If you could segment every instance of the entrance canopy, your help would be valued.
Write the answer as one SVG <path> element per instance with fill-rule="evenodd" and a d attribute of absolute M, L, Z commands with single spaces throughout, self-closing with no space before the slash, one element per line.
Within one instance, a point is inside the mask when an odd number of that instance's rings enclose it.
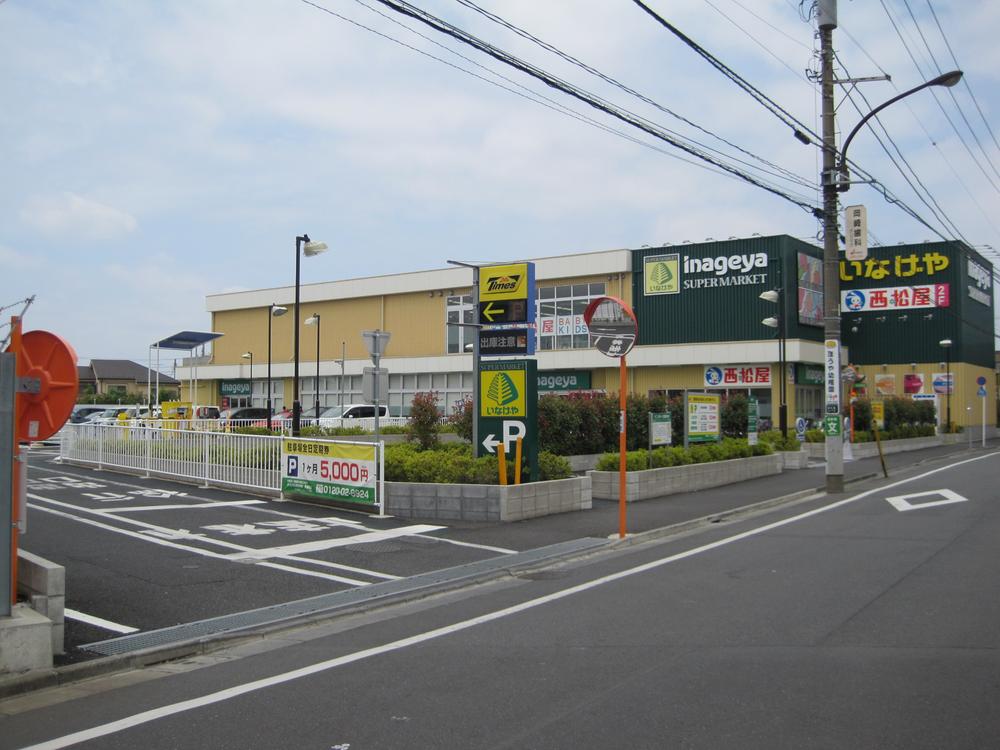
<path fill-rule="evenodd" d="M 199 347 L 222 336 L 224 334 L 214 332 L 182 331 L 150 345 L 149 351 L 151 361 L 151 353 L 155 347 L 157 360 L 156 367 L 157 371 L 156 390 L 155 396 L 157 405 L 159 402 L 159 353 L 160 349 L 185 350 L 190 353 Z M 194 402 L 197 385 L 197 365 L 193 362 L 193 378 L 189 380 L 190 400 Z M 152 393 L 148 384 L 147 389 L 147 401 L 151 403 Z M 149 367 L 153 368 L 150 360 Z"/>
<path fill-rule="evenodd" d="M 209 342 L 222 336 L 224 334 L 212 332 L 186 331 L 182 331 L 152 344 L 151 347 L 166 349 L 185 350 L 190 351 Z"/>

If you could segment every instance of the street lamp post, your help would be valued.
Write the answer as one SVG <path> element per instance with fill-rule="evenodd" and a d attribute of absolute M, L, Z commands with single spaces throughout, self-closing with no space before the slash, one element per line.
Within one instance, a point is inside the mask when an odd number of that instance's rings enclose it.
<path fill-rule="evenodd" d="M 284 315 L 287 311 L 286 307 L 271 303 L 268 315 L 268 349 L 267 384 L 266 402 L 267 414 L 267 423 L 268 431 L 270 431 L 272 426 L 271 418 L 273 413 L 272 402 L 272 386 L 271 371 L 272 349 L 272 318 Z"/>
<path fill-rule="evenodd" d="M 945 350 L 946 360 L 946 424 L 945 431 L 951 433 L 951 402 L 952 382 L 950 366 L 951 357 L 950 353 L 953 341 L 947 338 L 939 341 L 939 345 Z"/>
<path fill-rule="evenodd" d="M 843 454 L 844 450 L 840 412 L 841 406 L 840 357 L 841 335 L 839 267 L 838 208 L 838 193 L 849 188 L 846 154 L 852 138 L 867 121 L 889 105 L 930 86 L 954 86 L 962 76 L 961 70 L 947 73 L 899 94 L 875 108 L 861 119 L 845 140 L 839 156 L 836 145 L 836 133 L 833 66 L 834 56 L 832 33 L 837 26 L 837 0 L 818 0 L 817 9 L 820 40 L 821 80 L 822 160 L 821 182 L 823 191 L 822 219 L 823 223 L 824 313 L 824 346 L 826 402 L 824 415 L 829 425 L 825 443 L 826 471 L 826 492 L 837 493 L 844 491 Z"/>
<path fill-rule="evenodd" d="M 300 433 L 301 407 L 299 399 L 299 317 L 300 295 L 300 258 L 303 254 L 310 258 L 328 250 L 326 243 L 311 240 L 307 234 L 296 237 L 295 262 L 295 299 L 293 351 L 294 362 L 293 387 L 292 435 L 297 437 Z"/>
<path fill-rule="evenodd" d="M 768 290 L 762 293 L 759 298 L 768 302 L 778 304 L 778 314 L 761 320 L 762 324 L 771 328 L 776 328 L 779 336 L 779 396 L 780 400 L 779 409 L 779 426 L 783 439 L 787 439 L 788 422 L 787 417 L 787 400 L 786 396 L 787 378 L 786 369 L 787 365 L 786 346 L 787 335 L 786 318 L 784 307 L 784 291 L 781 280 L 780 263 L 779 259 L 779 285 L 777 290 Z"/>
<path fill-rule="evenodd" d="M 305 320 L 304 324 L 308 326 L 316 325 L 316 367 L 315 390 L 315 416 L 318 420 L 320 413 L 319 378 L 320 372 L 320 325 L 321 317 L 319 313 L 314 313 L 311 317 Z"/>
<path fill-rule="evenodd" d="M 253 354 L 251 350 L 242 354 L 240 358 L 249 359 L 249 366 L 250 396 L 249 405 L 253 407 Z"/>

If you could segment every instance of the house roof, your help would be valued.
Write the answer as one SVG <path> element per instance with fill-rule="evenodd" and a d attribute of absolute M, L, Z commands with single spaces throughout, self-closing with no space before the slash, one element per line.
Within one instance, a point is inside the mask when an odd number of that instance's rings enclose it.
<path fill-rule="evenodd" d="M 137 383 L 147 383 L 147 378 L 155 382 L 156 378 L 156 371 L 149 369 L 145 366 L 129 360 L 106 359 L 92 359 L 88 368 L 93 374 L 89 377 L 84 378 L 81 370 L 81 380 L 131 380 Z M 178 385 L 180 381 L 161 372 L 159 376 L 160 385 Z"/>

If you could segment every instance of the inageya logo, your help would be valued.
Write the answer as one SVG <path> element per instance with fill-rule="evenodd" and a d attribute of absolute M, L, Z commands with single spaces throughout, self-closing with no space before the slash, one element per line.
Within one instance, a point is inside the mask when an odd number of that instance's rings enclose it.
<path fill-rule="evenodd" d="M 483 417 L 495 417 L 526 416 L 525 396 L 525 372 L 521 370 L 506 370 L 493 372 L 485 371 L 481 372 L 481 392 L 483 396 L 482 400 L 481 413 Z"/>
<path fill-rule="evenodd" d="M 679 254 L 673 254 L 649 256 L 643 259 L 644 295 L 675 294 L 680 293 L 680 265 Z"/>

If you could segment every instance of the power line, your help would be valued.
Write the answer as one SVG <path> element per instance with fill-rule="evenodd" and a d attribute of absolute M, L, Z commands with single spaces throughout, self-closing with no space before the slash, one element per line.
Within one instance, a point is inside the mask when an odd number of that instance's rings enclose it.
<path fill-rule="evenodd" d="M 497 60 L 541 81 L 548 86 L 573 97 L 613 117 L 629 124 L 698 158 L 735 175 L 745 181 L 780 197 L 814 214 L 820 210 L 817 206 L 795 197 L 780 189 L 774 187 L 673 137 L 658 127 L 621 109 L 487 43 L 423 10 L 401 0 L 375 0 L 392 10 L 415 19 L 492 57 Z M 302 1 L 321 9 L 325 9 L 307 0 Z"/>

